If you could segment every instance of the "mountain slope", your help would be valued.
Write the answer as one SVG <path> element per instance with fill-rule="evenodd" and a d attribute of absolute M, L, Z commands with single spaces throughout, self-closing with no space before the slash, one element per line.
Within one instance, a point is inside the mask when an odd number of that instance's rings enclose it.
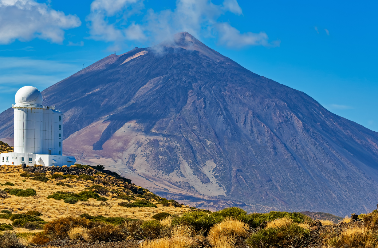
<path fill-rule="evenodd" d="M 54 105 L 65 114 L 64 119 L 65 154 L 73 154 L 82 162 L 99 162 L 157 193 L 200 206 L 218 208 L 230 205 L 237 205 L 252 211 L 264 211 L 275 209 L 290 211 L 322 211 L 344 216 L 351 212 L 366 212 L 375 208 L 378 188 L 378 134 L 359 125 L 329 112 L 308 95 L 251 72 L 229 59 L 212 50 L 187 33 L 179 33 L 174 44 L 163 44 L 158 48 L 138 48 L 121 55 L 111 55 L 43 91 L 44 104 Z M 0 138 L 12 137 L 11 110 L 0 114 Z"/>

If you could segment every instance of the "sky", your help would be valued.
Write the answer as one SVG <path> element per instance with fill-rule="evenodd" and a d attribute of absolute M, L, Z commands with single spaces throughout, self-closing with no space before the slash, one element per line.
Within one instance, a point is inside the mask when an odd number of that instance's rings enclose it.
<path fill-rule="evenodd" d="M 378 75 L 377 64 L 378 16 L 375 12 L 378 8 L 378 1 L 324 1 L 266 0 L 262 1 L 244 0 L 78 0 L 0 0 L 0 112 L 10 107 L 14 101 L 14 95 L 21 86 L 30 85 L 42 90 L 66 78 L 87 66 L 113 53 L 121 54 L 135 47 L 150 47 L 172 38 L 175 33 L 187 31 L 211 48 L 230 58 L 251 71 L 290 87 L 306 93 L 332 112 L 378 132 Z"/>

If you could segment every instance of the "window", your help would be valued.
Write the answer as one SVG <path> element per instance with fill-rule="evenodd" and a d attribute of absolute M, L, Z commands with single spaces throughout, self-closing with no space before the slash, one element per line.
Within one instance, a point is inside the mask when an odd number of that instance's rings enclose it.
<path fill-rule="evenodd" d="M 61 116 L 59 116 L 59 121 L 61 121 Z"/>
<path fill-rule="evenodd" d="M 61 147 L 61 142 L 59 142 L 59 147 Z"/>
<path fill-rule="evenodd" d="M 59 151 L 59 155 L 61 155 L 61 151 Z"/>
<path fill-rule="evenodd" d="M 61 130 L 61 125 L 59 125 L 59 130 Z"/>
<path fill-rule="evenodd" d="M 59 134 L 59 140 L 61 138 L 61 134 Z"/>
<path fill-rule="evenodd" d="M 2 162 L 4 162 L 4 157 L 2 157 Z"/>
<path fill-rule="evenodd" d="M 8 159 L 10 158 L 6 157 L 6 161 L 10 160 Z"/>
<path fill-rule="evenodd" d="M 32 158 L 29 158 L 29 163 L 32 163 Z"/>
<path fill-rule="evenodd" d="M 21 161 L 24 162 L 24 157 L 21 157 Z"/>

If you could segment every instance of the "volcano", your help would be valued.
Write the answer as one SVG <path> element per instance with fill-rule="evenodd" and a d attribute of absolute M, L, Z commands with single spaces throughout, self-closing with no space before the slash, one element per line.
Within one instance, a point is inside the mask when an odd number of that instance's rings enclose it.
<path fill-rule="evenodd" d="M 296 211 L 320 211 L 343 216 L 353 213 L 365 213 L 375 209 L 378 202 L 378 134 L 362 126 L 330 112 L 306 94 L 254 73 L 206 46 L 188 33 L 178 33 L 172 43 L 164 43 L 152 48 L 136 48 L 121 55 L 111 55 L 42 91 L 45 105 L 53 105 L 64 114 L 64 153 L 75 156 L 80 163 L 99 164 L 126 177 L 160 195 L 203 208 L 216 209 L 231 206 L 238 206 L 249 211 L 262 212 L 273 210 Z M 0 114 L 0 138 L 13 138 L 13 111 L 9 109 Z"/>

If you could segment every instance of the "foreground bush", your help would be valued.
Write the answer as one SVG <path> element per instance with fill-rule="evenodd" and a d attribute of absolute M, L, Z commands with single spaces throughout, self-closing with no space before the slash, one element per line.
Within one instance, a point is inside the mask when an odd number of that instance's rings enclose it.
<path fill-rule="evenodd" d="M 0 248 L 20 248 L 24 247 L 19 241 L 15 233 L 7 232 L 6 232 L 2 235 L 0 235 Z"/>
<path fill-rule="evenodd" d="M 4 223 L 0 223 L 0 231 L 13 230 L 13 226 L 9 224 Z"/>
<path fill-rule="evenodd" d="M 224 219 L 222 216 L 215 216 L 210 213 L 201 211 L 195 211 L 193 212 L 186 213 L 179 217 L 172 220 L 172 226 L 181 225 L 193 226 L 194 230 L 203 234 L 207 235 L 207 234 L 211 227 L 220 222 Z"/>
<path fill-rule="evenodd" d="M 81 227 L 89 229 L 94 228 L 95 224 L 89 220 L 85 218 L 79 218 L 68 217 L 64 218 L 58 219 L 48 223 L 44 225 L 44 231 L 46 235 L 51 235 L 52 237 L 56 237 L 62 239 L 67 238 L 68 236 L 68 232 L 73 228 L 77 227 Z"/>
<path fill-rule="evenodd" d="M 248 225 L 240 221 L 233 219 L 230 217 L 217 224 L 211 228 L 208 235 L 208 239 L 210 243 L 213 247 L 220 248 L 231 248 L 235 247 L 235 244 L 240 243 L 244 241 L 248 234 L 247 229 L 248 231 Z"/>
<path fill-rule="evenodd" d="M 94 222 L 103 222 L 108 224 L 119 225 L 123 224 L 126 220 L 125 218 L 121 217 L 112 217 L 96 216 L 92 216 L 88 214 L 83 214 L 79 217 L 85 218 Z"/>
<path fill-rule="evenodd" d="M 282 212 L 274 211 L 267 213 L 263 214 L 259 213 L 254 213 L 247 215 L 245 220 L 243 219 L 241 220 L 249 224 L 250 226 L 255 228 L 264 226 L 264 223 L 267 222 L 273 221 L 280 218 L 287 218 L 292 220 L 293 222 L 298 223 L 300 223 L 309 222 L 313 220 L 309 217 L 303 214 L 296 212 L 291 213 L 287 212 Z"/>
<path fill-rule="evenodd" d="M 15 227 L 22 227 L 30 229 L 42 229 L 44 224 L 45 224 L 45 221 L 37 216 L 28 214 L 27 213 L 25 214 L 12 214 L 9 219 L 13 221 L 12 224 Z"/>
<path fill-rule="evenodd" d="M 372 231 L 365 228 L 355 227 L 353 228 L 349 228 L 343 231 L 340 235 L 333 238 L 328 241 L 328 245 L 329 247 L 338 248 L 344 247 L 351 248 L 374 248 L 378 246 L 378 240 L 377 235 L 374 235 Z"/>
<path fill-rule="evenodd" d="M 122 231 L 119 227 L 111 225 L 103 224 L 99 224 L 98 226 L 94 227 L 88 231 L 88 234 L 91 241 L 102 241 L 106 242 L 111 241 L 121 241 L 126 238 L 125 237 L 124 233 Z"/>
<path fill-rule="evenodd" d="M 199 247 L 197 237 L 193 237 L 194 233 L 193 228 L 186 226 L 177 226 L 172 229 L 171 236 L 158 239 L 150 240 L 143 241 L 140 245 L 140 247 L 145 248 L 194 248 Z"/>
<path fill-rule="evenodd" d="M 153 219 L 161 221 L 162 220 L 172 215 L 166 212 L 160 212 L 162 213 L 158 213 L 152 216 Z"/>
<path fill-rule="evenodd" d="M 38 233 L 31 239 L 31 243 L 38 245 L 44 245 L 49 242 L 50 242 L 50 238 L 45 235 L 45 233 L 41 232 L 43 233 Z"/>
<path fill-rule="evenodd" d="M 248 238 L 246 242 L 250 247 L 257 248 L 272 248 L 270 247 L 279 248 L 290 248 L 307 247 L 309 243 L 310 235 L 310 231 L 303 228 L 294 223 L 287 226 L 270 228 L 266 229 L 262 229 L 257 232 L 253 234 Z"/>

